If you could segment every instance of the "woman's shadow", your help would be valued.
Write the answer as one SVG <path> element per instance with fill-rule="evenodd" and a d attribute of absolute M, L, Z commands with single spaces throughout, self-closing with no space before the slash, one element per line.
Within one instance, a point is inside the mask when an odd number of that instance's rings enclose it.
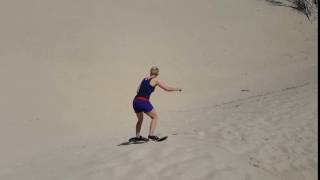
<path fill-rule="evenodd" d="M 118 144 L 117 146 L 131 145 L 134 144 L 143 144 L 149 142 L 145 140 L 142 140 L 144 141 L 139 140 L 138 141 L 136 137 L 134 137 L 130 138 L 128 141 Z"/>

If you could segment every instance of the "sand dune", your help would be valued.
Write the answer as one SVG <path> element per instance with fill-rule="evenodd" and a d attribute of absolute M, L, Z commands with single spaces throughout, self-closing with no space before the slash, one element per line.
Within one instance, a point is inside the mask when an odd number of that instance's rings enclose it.
<path fill-rule="evenodd" d="M 167 1 L 69 1 L 11 1 L 3 0 L 0 7 L 0 79 L 1 85 L 0 100 L 0 179 L 193 179 L 315 179 L 317 175 L 317 93 L 318 54 L 317 49 L 317 17 L 312 17 L 311 22 L 304 16 L 289 8 L 272 6 L 262 0 L 225 1 L 191 1 L 187 0 Z M 149 143 L 140 145 L 116 146 L 134 135 L 135 116 L 131 107 L 131 102 L 139 82 L 152 64 L 160 67 L 160 78 L 169 84 L 182 87 L 185 92 L 168 94 L 157 89 L 151 100 L 161 115 L 157 133 L 170 135 L 168 141 L 161 143 Z M 147 119 L 144 124 L 143 135 L 147 133 L 148 123 Z"/>
<path fill-rule="evenodd" d="M 161 123 L 163 132 L 171 137 L 166 141 L 158 143 L 151 142 L 137 145 L 117 146 L 117 143 L 128 140 L 129 136 L 121 138 L 114 137 L 95 143 L 89 142 L 70 147 L 56 149 L 51 153 L 46 153 L 2 170 L 0 175 L 6 179 L 19 179 L 23 177 L 29 179 L 136 179 L 264 179 L 291 179 L 295 180 L 308 179 L 316 179 L 317 163 L 317 111 L 316 102 L 317 92 L 316 85 L 312 83 L 293 88 L 281 90 L 264 94 L 194 111 L 166 113 L 168 117 Z"/>

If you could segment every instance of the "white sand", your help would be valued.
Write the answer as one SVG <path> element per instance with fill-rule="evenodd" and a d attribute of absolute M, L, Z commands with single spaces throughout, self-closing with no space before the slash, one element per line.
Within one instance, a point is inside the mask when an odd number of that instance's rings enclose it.
<path fill-rule="evenodd" d="M 317 134 L 317 93 L 318 89 L 317 76 L 317 23 L 312 16 L 312 24 L 302 15 L 288 8 L 270 6 L 264 0 L 220 1 L 144 1 L 38 1 L 34 0 L 17 2 L 4 0 L 0 8 L 0 80 L 1 84 L 0 99 L 0 179 L 68 179 L 140 179 L 213 179 L 222 180 L 239 179 L 264 180 L 277 179 L 316 180 L 318 163 Z M 160 78 L 171 85 L 182 87 L 185 92 L 170 94 L 157 90 L 151 99 L 160 115 L 157 133 L 169 135 L 169 139 L 161 143 L 149 143 L 141 145 L 116 146 L 134 135 L 135 116 L 130 106 L 138 83 L 152 65 L 160 66 Z M 144 121 L 143 134 L 147 135 L 149 119 Z"/>

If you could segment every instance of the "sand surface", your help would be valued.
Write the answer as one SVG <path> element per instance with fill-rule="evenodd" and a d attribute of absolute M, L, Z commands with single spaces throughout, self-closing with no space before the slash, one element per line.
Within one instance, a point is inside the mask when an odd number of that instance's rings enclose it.
<path fill-rule="evenodd" d="M 317 99 L 318 87 L 317 16 L 313 16 L 309 22 L 305 16 L 289 8 L 272 6 L 262 0 L 191 1 L 187 0 L 163 1 L 146 0 L 130 1 L 35 1 L 15 1 L 3 0 L 0 7 L 0 80 L 1 84 L 0 99 L 0 179 L 12 180 L 81 179 L 85 180 L 116 179 L 168 179 L 267 180 L 274 179 L 313 180 L 317 178 L 318 157 L 317 140 L 318 126 Z M 160 143 L 148 143 L 139 145 L 117 146 L 134 135 L 135 117 L 131 105 L 138 83 L 152 65 L 160 66 L 160 78 L 168 84 L 184 88 L 183 93 L 167 93 L 157 89 L 152 97 L 152 101 L 160 115 L 157 133 L 170 136 L 168 140 Z M 146 117 L 143 127 L 143 135 L 147 135 L 149 122 Z"/>

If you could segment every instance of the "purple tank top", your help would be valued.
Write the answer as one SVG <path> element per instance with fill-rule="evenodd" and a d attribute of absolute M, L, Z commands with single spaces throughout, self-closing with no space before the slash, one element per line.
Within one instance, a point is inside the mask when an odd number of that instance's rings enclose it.
<path fill-rule="evenodd" d="M 150 85 L 150 80 L 151 82 L 152 78 L 148 79 L 144 78 L 146 79 L 143 79 L 140 85 L 140 87 L 138 92 L 136 96 L 137 97 L 144 97 L 148 99 L 149 99 L 152 92 L 154 91 L 155 87 L 154 87 Z"/>

